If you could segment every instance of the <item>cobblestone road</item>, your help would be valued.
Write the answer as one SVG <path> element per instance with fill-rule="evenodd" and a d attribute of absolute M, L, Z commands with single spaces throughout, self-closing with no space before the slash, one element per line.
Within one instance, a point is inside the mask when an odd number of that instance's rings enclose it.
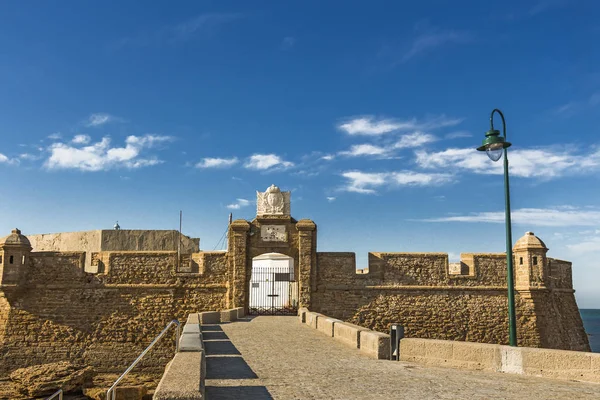
<path fill-rule="evenodd" d="M 231 399 L 438 399 L 600 399 L 600 385 L 535 378 L 504 374 L 422 367 L 416 364 L 369 359 L 354 350 L 299 322 L 297 317 L 262 316 L 227 324 L 203 327 L 207 357 L 206 395 L 208 400 Z"/>

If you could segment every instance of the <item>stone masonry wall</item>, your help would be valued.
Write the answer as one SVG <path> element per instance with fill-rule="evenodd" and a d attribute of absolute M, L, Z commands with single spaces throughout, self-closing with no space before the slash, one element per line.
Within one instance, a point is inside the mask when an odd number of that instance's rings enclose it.
<path fill-rule="evenodd" d="M 19 367 L 62 360 L 78 361 L 94 367 L 100 372 L 122 372 L 172 319 L 184 320 L 189 313 L 225 308 L 226 296 L 226 253 L 200 253 L 194 256 L 208 261 L 202 273 L 177 273 L 176 252 L 112 252 L 95 254 L 93 262 L 108 261 L 103 274 L 84 273 L 84 252 L 34 252 L 22 285 L 0 288 L 0 377 Z M 145 361 L 139 365 L 140 370 L 161 371 L 172 356 L 174 341 L 164 340 L 146 356 Z"/>
<path fill-rule="evenodd" d="M 462 266 L 459 273 L 451 272 L 447 254 L 437 253 L 370 253 L 368 274 L 355 274 L 355 253 L 328 253 L 318 252 L 317 256 L 318 268 L 318 285 L 313 297 L 312 310 L 383 332 L 388 332 L 391 323 L 399 323 L 405 326 L 405 335 L 409 337 L 467 341 L 504 344 L 508 343 L 508 319 L 506 279 L 506 259 L 504 254 L 461 254 Z M 574 297 L 570 278 L 571 264 L 550 258 L 554 287 L 536 290 L 518 291 L 516 297 L 518 342 L 521 346 L 542 347 L 589 351 L 589 346 Z"/>

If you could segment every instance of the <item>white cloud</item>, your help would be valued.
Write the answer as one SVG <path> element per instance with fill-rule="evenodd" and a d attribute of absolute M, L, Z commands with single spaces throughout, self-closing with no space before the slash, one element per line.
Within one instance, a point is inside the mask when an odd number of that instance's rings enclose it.
<path fill-rule="evenodd" d="M 226 168 L 235 165 L 239 160 L 235 157 L 230 158 L 203 158 L 201 162 L 198 163 L 194 166 L 197 168 Z"/>
<path fill-rule="evenodd" d="M 321 159 L 326 161 L 330 161 L 334 159 L 335 159 L 335 155 L 329 154 L 328 155 L 322 156 Z"/>
<path fill-rule="evenodd" d="M 472 134 L 468 132 L 464 131 L 456 131 L 458 132 L 453 132 L 445 135 L 446 140 L 447 139 L 451 139 L 464 138 L 472 137 Z"/>
<path fill-rule="evenodd" d="M 416 120 L 402 121 L 398 121 L 391 119 L 381 119 L 377 120 L 372 116 L 355 118 L 339 125 L 337 128 L 351 135 L 380 135 L 403 129 L 409 130 L 413 128 L 416 123 Z"/>
<path fill-rule="evenodd" d="M 1 153 L 0 154 L 0 164 L 17 165 L 19 164 L 19 159 L 15 158 L 12 158 L 12 159 Z"/>
<path fill-rule="evenodd" d="M 401 57 L 401 62 L 405 62 L 418 55 L 420 55 L 436 48 L 451 44 L 457 44 L 468 43 L 473 39 L 471 34 L 467 32 L 452 30 L 441 30 L 434 28 L 430 28 L 425 32 L 415 37 L 408 51 Z"/>
<path fill-rule="evenodd" d="M 59 133 L 57 132 L 49 135 L 48 138 L 52 140 L 60 140 L 62 137 L 63 136 Z"/>
<path fill-rule="evenodd" d="M 23 153 L 19 155 L 19 158 L 24 160 L 28 160 L 32 161 L 40 159 L 41 157 L 40 155 L 36 155 L 28 153 Z"/>
<path fill-rule="evenodd" d="M 369 144 L 360 144 L 358 145 L 353 145 L 349 151 L 343 151 L 338 154 L 348 156 L 354 157 L 359 156 L 369 156 L 384 155 L 388 153 L 390 150 L 383 147 Z"/>
<path fill-rule="evenodd" d="M 510 175 L 520 177 L 555 178 L 571 173 L 586 172 L 600 167 L 600 150 L 587 154 L 575 154 L 571 149 L 543 148 L 515 150 L 508 152 Z M 484 154 L 473 148 L 450 148 L 439 152 L 429 152 L 422 150 L 416 152 L 416 163 L 423 168 L 439 169 L 448 168 L 457 168 L 480 174 L 494 174 L 499 175 L 503 174 L 503 162 L 493 162 Z"/>
<path fill-rule="evenodd" d="M 523 208 L 511 211 L 511 219 L 514 224 L 518 224 L 532 226 L 550 226 L 557 227 L 580 226 L 596 226 L 600 225 L 600 211 L 596 209 L 580 208 L 569 206 L 554 207 L 541 209 L 539 208 Z M 446 217 L 427 219 L 422 221 L 431 222 L 470 222 L 501 223 L 505 222 L 505 211 L 497 211 L 495 212 L 487 212 L 473 213 L 466 215 L 457 215 Z"/>
<path fill-rule="evenodd" d="M 346 191 L 359 193 L 370 194 L 376 193 L 375 187 L 379 187 L 385 184 L 386 182 L 387 173 L 367 173 L 359 171 L 349 171 L 342 173 L 343 177 L 350 181 L 348 183 L 344 188 Z"/>
<path fill-rule="evenodd" d="M 82 134 L 81 134 L 74 136 L 74 138 L 72 139 L 72 143 L 77 144 L 85 144 L 89 143 L 91 139 L 90 136 Z"/>
<path fill-rule="evenodd" d="M 209 13 L 199 14 L 177 24 L 162 26 L 152 30 L 140 32 L 131 36 L 124 37 L 118 40 L 111 45 L 111 49 L 119 49 L 131 46 L 134 47 L 140 47 L 160 45 L 175 45 L 199 37 L 208 37 L 217 33 L 222 26 L 233 22 L 243 17 L 243 15 L 238 13 L 217 13 Z"/>
<path fill-rule="evenodd" d="M 565 245 L 571 251 L 578 253 L 596 253 L 596 252 L 600 253 L 600 235 L 595 237 L 587 238 L 583 240 L 578 243 Z"/>
<path fill-rule="evenodd" d="M 127 136 L 125 143 L 125 147 L 110 147 L 110 138 L 105 137 L 99 142 L 83 147 L 78 147 L 64 143 L 54 143 L 49 146 L 50 155 L 45 163 L 45 167 L 49 169 L 77 169 L 83 171 L 96 171 L 107 170 L 117 168 L 137 168 L 154 165 L 162 163 L 162 161 L 153 157 L 149 158 L 145 158 L 141 157 L 141 153 L 145 150 L 154 146 L 155 144 L 172 140 L 170 136 L 148 135 L 142 136 Z"/>
<path fill-rule="evenodd" d="M 429 117 L 420 122 L 415 118 L 407 120 L 389 119 L 383 119 L 372 116 L 364 116 L 352 118 L 338 125 L 338 129 L 345 132 L 350 135 L 357 135 L 378 136 L 398 131 L 425 130 L 430 130 L 457 125 L 462 122 L 462 119 L 454 118 L 449 118 L 444 115 L 433 117 Z"/>
<path fill-rule="evenodd" d="M 89 116 L 87 121 L 86 126 L 91 127 L 95 127 L 100 126 L 112 121 L 116 120 L 116 118 L 108 114 L 104 113 L 94 113 Z"/>
<path fill-rule="evenodd" d="M 438 139 L 433 135 L 417 131 L 413 133 L 401 136 L 399 141 L 395 143 L 394 148 L 398 149 L 403 148 L 411 148 L 423 146 L 425 144 L 433 142 Z"/>
<path fill-rule="evenodd" d="M 341 189 L 345 191 L 367 194 L 373 194 L 377 193 L 376 189 L 383 187 L 414 186 L 425 186 L 440 185 L 451 181 L 453 177 L 449 174 L 440 174 L 436 173 L 430 174 L 411 171 L 369 173 L 355 170 L 342 173 L 342 176 L 348 180 L 347 184 Z"/>
<path fill-rule="evenodd" d="M 239 209 L 246 206 L 250 205 L 250 201 L 245 199 L 238 198 L 235 203 L 230 204 L 226 206 L 229 209 Z"/>
<path fill-rule="evenodd" d="M 269 169 L 275 167 L 280 167 L 287 168 L 295 165 L 291 162 L 283 160 L 282 158 L 274 154 L 253 154 L 246 163 L 245 167 L 249 169 L 262 170 Z"/>
<path fill-rule="evenodd" d="M 326 198 L 328 201 L 329 202 L 334 202 L 336 199 L 336 197 L 328 196 L 330 197 L 326 197 Z"/>

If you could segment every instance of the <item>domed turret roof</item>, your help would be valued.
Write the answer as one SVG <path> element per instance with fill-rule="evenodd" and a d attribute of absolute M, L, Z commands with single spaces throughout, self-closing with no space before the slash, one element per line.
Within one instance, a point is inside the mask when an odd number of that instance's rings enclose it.
<path fill-rule="evenodd" d="M 536 249 L 541 249 L 548 250 L 544 242 L 539 238 L 532 232 L 526 232 L 524 236 L 519 239 L 514 245 L 513 250 Z"/>
<path fill-rule="evenodd" d="M 31 248 L 31 244 L 29 240 L 26 236 L 22 235 L 19 229 L 16 228 L 11 231 L 11 234 L 1 239 L 0 240 L 0 246 L 6 245 L 17 246 L 25 246 Z"/>

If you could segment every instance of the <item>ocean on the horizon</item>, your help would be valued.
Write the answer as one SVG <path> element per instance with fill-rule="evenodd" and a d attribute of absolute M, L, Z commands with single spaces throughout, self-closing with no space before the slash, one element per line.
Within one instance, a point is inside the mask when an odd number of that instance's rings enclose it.
<path fill-rule="evenodd" d="M 580 309 L 580 313 L 582 318 L 585 330 L 588 335 L 589 341 L 591 348 L 592 352 L 600 353 L 600 309 Z"/>

